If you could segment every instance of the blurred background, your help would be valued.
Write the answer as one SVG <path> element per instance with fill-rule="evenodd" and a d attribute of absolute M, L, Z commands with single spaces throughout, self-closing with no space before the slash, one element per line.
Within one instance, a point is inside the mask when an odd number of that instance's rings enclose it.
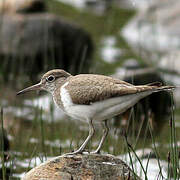
<path fill-rule="evenodd" d="M 49 70 L 56 68 L 64 69 L 74 75 L 81 73 L 93 73 L 107 75 L 124 80 L 137 85 L 159 81 L 166 85 L 180 85 L 180 2 L 176 0 L 60 0 L 0 0 L 0 93 L 1 121 L 0 126 L 1 170 L 0 177 L 5 171 L 6 179 L 19 179 L 28 170 L 49 158 L 77 149 L 86 137 L 88 132 L 88 126 L 79 121 L 71 119 L 65 115 L 61 110 L 56 108 L 50 95 L 44 92 L 32 93 L 16 97 L 16 92 L 39 81 L 42 75 Z M 122 115 L 116 117 L 109 121 L 110 132 L 101 152 L 119 156 L 135 170 L 139 176 L 144 177 L 142 167 L 132 151 L 136 153 L 141 160 L 143 166 L 147 168 L 148 179 L 167 178 L 175 179 L 179 177 L 179 162 L 178 155 L 180 147 L 180 88 L 170 92 L 162 92 L 156 93 L 140 101 L 135 107 L 130 109 Z M 96 134 L 88 147 L 95 150 L 102 134 L 97 124 Z M 134 150 L 128 147 L 129 142 Z"/>

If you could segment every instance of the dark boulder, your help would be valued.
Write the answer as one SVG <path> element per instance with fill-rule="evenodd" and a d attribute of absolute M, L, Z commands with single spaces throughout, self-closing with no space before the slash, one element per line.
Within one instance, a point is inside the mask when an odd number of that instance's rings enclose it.
<path fill-rule="evenodd" d="M 16 79 L 17 79 L 16 75 L 25 75 L 30 76 L 33 80 L 40 73 L 55 68 L 61 68 L 66 70 L 73 74 L 80 72 L 87 72 L 90 66 L 91 62 L 91 58 L 93 47 L 91 39 L 88 33 L 81 28 L 73 24 L 68 23 L 61 18 L 51 14 L 45 13 L 35 14 L 31 14 L 21 15 L 23 14 L 5 15 L 1 16 L 0 47 L 0 54 L 1 62 L 0 71 L 10 75 Z M 8 78 L 6 75 L 2 78 Z"/>

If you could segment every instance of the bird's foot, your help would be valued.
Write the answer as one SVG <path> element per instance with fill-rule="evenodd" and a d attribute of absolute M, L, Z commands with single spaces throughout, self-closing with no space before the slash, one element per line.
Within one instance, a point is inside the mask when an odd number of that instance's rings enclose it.
<path fill-rule="evenodd" d="M 95 149 L 97 150 L 91 152 L 86 149 L 82 150 L 83 149 L 80 149 L 76 150 L 76 151 L 64 154 L 63 156 L 70 155 L 83 154 L 100 154 L 100 150 L 99 149 Z"/>
<path fill-rule="evenodd" d="M 76 151 L 68 153 L 67 153 L 62 156 L 70 155 L 81 154 L 83 153 L 80 151 Z"/>
<path fill-rule="evenodd" d="M 69 155 L 82 154 L 89 154 L 90 152 L 83 150 L 80 149 L 76 150 L 76 151 L 64 154 L 63 156 Z"/>

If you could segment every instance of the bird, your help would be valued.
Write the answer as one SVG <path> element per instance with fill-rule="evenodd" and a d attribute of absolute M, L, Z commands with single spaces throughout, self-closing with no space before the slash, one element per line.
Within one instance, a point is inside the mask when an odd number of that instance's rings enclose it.
<path fill-rule="evenodd" d="M 147 96 L 153 93 L 166 90 L 171 90 L 175 88 L 174 86 L 164 86 L 159 82 L 154 82 L 149 84 L 136 86 L 119 79 L 114 78 L 109 76 L 94 74 L 85 74 L 73 75 L 61 69 L 54 69 L 45 73 L 42 77 L 39 83 L 26 88 L 18 92 L 17 95 L 36 90 L 43 90 L 47 91 L 52 94 L 53 99 L 56 105 L 60 108 L 69 116 L 76 119 L 87 122 L 89 126 L 89 133 L 86 139 L 78 149 L 68 154 L 75 154 L 82 153 L 95 132 L 94 124 L 97 122 L 100 123 L 103 130 L 103 134 L 101 139 L 96 149 L 90 153 L 94 154 L 96 153 L 100 153 L 100 151 L 109 131 L 107 120 L 115 116 L 124 112 L 131 107 L 135 105 L 138 101 Z"/>

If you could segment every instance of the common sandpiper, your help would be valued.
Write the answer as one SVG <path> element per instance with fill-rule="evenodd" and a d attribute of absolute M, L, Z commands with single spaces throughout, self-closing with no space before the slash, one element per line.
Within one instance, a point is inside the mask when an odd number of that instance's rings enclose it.
<path fill-rule="evenodd" d="M 150 84 L 144 85 L 140 85 L 136 86 L 121 80 L 113 78 L 108 76 L 92 74 L 80 74 L 74 76 L 67 72 L 61 69 L 55 69 L 51 70 L 44 74 L 40 82 L 36 84 L 18 92 L 18 95 L 29 91 L 36 90 L 45 90 L 51 93 L 54 101 L 56 105 L 60 108 L 69 116 L 73 118 L 85 121 L 89 124 L 89 135 L 80 147 L 79 149 L 69 154 L 82 153 L 95 132 L 94 126 L 94 122 L 98 122 L 102 125 L 103 131 L 103 135 L 98 146 L 96 150 L 90 153 L 99 153 L 106 137 L 108 133 L 109 129 L 107 125 L 107 120 L 117 115 L 122 113 L 128 109 L 133 106 L 141 99 L 155 92 L 166 90 L 170 90 L 176 87 L 172 86 L 164 86 L 159 82 L 155 82 Z"/>

